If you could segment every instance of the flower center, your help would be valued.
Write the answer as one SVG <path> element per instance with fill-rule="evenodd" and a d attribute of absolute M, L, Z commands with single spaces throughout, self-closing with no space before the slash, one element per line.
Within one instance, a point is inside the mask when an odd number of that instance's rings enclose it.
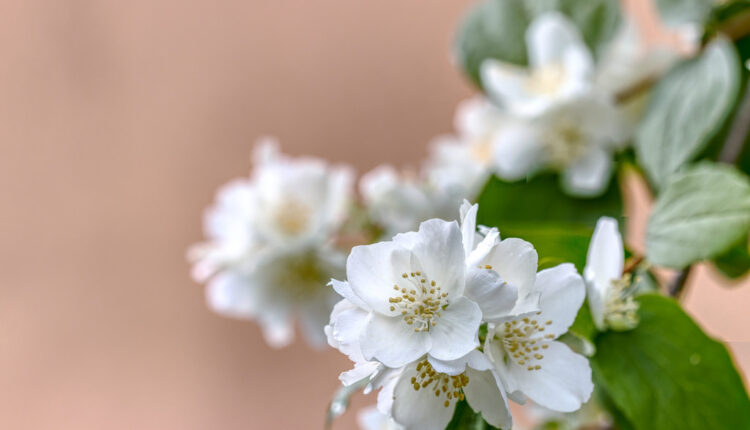
<path fill-rule="evenodd" d="M 449 303 L 447 299 L 448 294 L 441 291 L 441 287 L 436 285 L 436 281 L 430 281 L 420 272 L 402 273 L 402 282 L 405 286 L 393 285 L 396 295 L 389 298 L 391 312 L 399 310 L 405 322 L 409 325 L 414 325 L 414 332 L 425 332 L 437 324 L 437 319 L 442 315 L 441 311 L 446 309 Z"/>
<path fill-rule="evenodd" d="M 288 199 L 281 203 L 276 210 L 276 224 L 283 233 L 291 236 L 300 234 L 307 228 L 311 218 L 310 207 L 295 200 Z"/>
<path fill-rule="evenodd" d="M 620 278 L 612 281 L 612 288 L 608 290 L 605 300 L 604 306 L 605 312 L 605 319 L 608 325 L 617 330 L 625 330 L 634 328 L 638 323 L 638 318 L 637 311 L 639 307 L 638 303 L 633 299 L 633 288 L 632 275 L 629 273 Z"/>
<path fill-rule="evenodd" d="M 559 91 L 565 82 L 566 74 L 564 67 L 560 64 L 552 64 L 535 69 L 525 83 L 528 91 L 541 95 L 551 95 Z"/>
<path fill-rule="evenodd" d="M 554 339 L 555 335 L 551 333 L 544 334 L 542 339 L 532 339 L 531 337 L 536 334 L 543 334 L 548 326 L 554 322 L 550 320 L 542 322 L 529 318 L 523 318 L 504 323 L 502 330 L 499 334 L 502 338 L 502 344 L 508 356 L 516 363 L 521 366 L 525 366 L 528 371 L 542 370 L 541 362 L 544 358 L 543 351 L 549 348 L 548 342 Z M 538 312 L 537 316 L 542 313 Z"/>
<path fill-rule="evenodd" d="M 580 127 L 572 118 L 564 118 L 557 121 L 557 123 L 552 127 L 543 140 L 549 162 L 552 165 L 559 168 L 564 168 L 582 156 L 587 146 L 587 139 Z"/>
<path fill-rule="evenodd" d="M 422 389 L 434 391 L 435 397 L 445 397 L 444 406 L 447 408 L 453 400 L 464 400 L 465 397 L 463 389 L 469 382 L 469 377 L 464 373 L 454 376 L 436 372 L 426 358 L 417 364 L 417 375 L 411 378 L 411 382 L 415 391 Z"/>

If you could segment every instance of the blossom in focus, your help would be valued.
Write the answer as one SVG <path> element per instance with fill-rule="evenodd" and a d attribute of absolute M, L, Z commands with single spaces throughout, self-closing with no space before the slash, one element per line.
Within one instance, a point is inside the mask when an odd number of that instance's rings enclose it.
<path fill-rule="evenodd" d="M 493 59 L 485 60 L 481 66 L 481 74 L 483 85 L 490 98 L 500 106 L 515 114 L 526 116 L 535 116 L 560 103 L 568 101 L 590 90 L 595 67 L 592 55 L 575 25 L 559 12 L 547 12 L 535 18 L 526 31 L 529 67 L 527 68 Z"/>
<path fill-rule="evenodd" d="M 619 231 L 617 221 L 607 217 L 602 217 L 598 221 L 588 249 L 587 261 L 584 273 L 587 289 L 587 295 L 593 319 L 598 329 L 602 331 L 609 327 L 618 330 L 624 330 L 632 328 L 639 322 L 637 314 L 638 306 L 633 297 L 634 287 L 632 276 L 628 274 L 623 274 L 624 262 L 624 254 L 623 241 Z"/>
<path fill-rule="evenodd" d="M 519 180 L 539 171 L 550 170 L 560 172 L 562 187 L 571 194 L 582 196 L 595 196 L 604 192 L 613 173 L 613 154 L 623 148 L 628 139 L 629 131 L 620 112 L 612 102 L 605 97 L 589 94 L 555 106 L 537 117 L 515 122 L 505 128 L 496 139 L 494 149 L 495 168 L 499 176 L 507 180 Z"/>
<path fill-rule="evenodd" d="M 577 410 L 588 400 L 593 390 L 591 370 L 586 358 L 574 352 L 566 345 L 556 339 L 567 331 L 574 321 L 585 297 L 585 287 L 582 279 L 577 273 L 574 266 L 566 263 L 539 272 L 536 276 L 533 289 L 539 293 L 539 310 L 510 318 L 490 325 L 484 347 L 511 398 L 515 401 L 522 403 L 525 397 L 542 406 L 555 411 L 570 412 Z"/>
<path fill-rule="evenodd" d="M 206 295 L 209 306 L 216 312 L 231 317 L 255 319 L 261 326 L 267 341 L 273 346 L 283 346 L 292 341 L 294 320 L 298 318 L 305 337 L 313 346 L 325 345 L 323 327 L 337 298 L 335 292 L 327 285 L 329 278 L 343 274 L 345 255 L 333 246 L 333 237 L 346 217 L 352 194 L 352 174 L 347 168 L 330 166 L 320 160 L 309 158 L 292 158 L 280 154 L 275 142 L 267 141 L 255 148 L 253 174 L 247 179 L 236 180 L 218 192 L 216 204 L 206 212 L 204 225 L 208 241 L 190 248 L 189 257 L 193 263 L 193 276 L 198 281 L 207 283 Z"/>
<path fill-rule="evenodd" d="M 445 428 L 452 418 L 458 401 L 465 400 L 474 411 L 481 413 L 484 420 L 496 427 L 507 429 L 512 428 L 512 419 L 505 394 L 489 360 L 479 350 L 474 350 L 459 359 L 446 362 L 439 360 L 425 358 L 407 366 L 400 375 L 393 389 L 393 398 L 392 413 L 394 420 L 411 430 L 428 430 Z"/>
<path fill-rule="evenodd" d="M 353 248 L 346 264 L 347 282 L 333 281 L 334 288 L 350 302 L 368 313 L 359 337 L 359 346 L 365 359 L 378 361 L 391 368 L 398 368 L 413 362 L 426 354 L 440 360 L 456 360 L 478 347 L 477 332 L 482 314 L 477 304 L 463 296 L 465 284 L 465 263 L 461 232 L 456 222 L 433 219 L 422 223 L 418 231 L 396 235 L 393 240 Z"/>

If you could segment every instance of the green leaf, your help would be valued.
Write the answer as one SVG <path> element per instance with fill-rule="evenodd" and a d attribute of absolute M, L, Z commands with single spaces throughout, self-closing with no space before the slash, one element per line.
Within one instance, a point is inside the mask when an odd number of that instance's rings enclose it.
<path fill-rule="evenodd" d="M 573 324 L 568 331 L 573 334 L 589 342 L 593 343 L 597 332 L 596 326 L 595 326 L 588 302 L 587 300 L 580 309 Z"/>
<path fill-rule="evenodd" d="M 550 267 L 565 262 L 571 262 L 581 271 L 584 266 L 589 242 L 597 221 L 602 216 L 610 216 L 618 219 L 622 217 L 622 198 L 618 182 L 613 180 L 608 190 L 600 197 L 592 199 L 581 199 L 568 196 L 561 191 L 557 182 L 557 177 L 552 175 L 542 175 L 525 182 L 508 183 L 493 177 L 485 187 L 478 200 L 479 205 L 478 224 L 499 228 L 502 237 L 518 237 L 533 243 L 540 257 L 540 268 Z"/>
<path fill-rule="evenodd" d="M 729 41 L 720 37 L 710 44 L 700 57 L 683 62 L 664 77 L 655 88 L 644 117 L 636 133 L 635 144 L 639 159 L 653 184 L 660 188 L 671 175 L 687 162 L 699 155 L 707 146 L 713 136 L 719 131 L 733 109 L 740 86 L 741 71 L 736 50 Z"/>
<path fill-rule="evenodd" d="M 750 228 L 750 178 L 730 166 L 707 162 L 703 162 L 690 169 L 676 175 L 667 185 L 656 201 L 648 223 L 647 234 L 647 257 L 653 264 L 675 268 L 682 268 L 696 261 L 713 258 L 726 251 L 743 237 L 746 237 Z"/>
<path fill-rule="evenodd" d="M 456 405 L 456 409 L 452 418 L 445 430 L 497 430 L 497 429 L 484 421 L 479 413 L 474 412 L 465 400 L 463 401 L 459 401 Z"/>
<path fill-rule="evenodd" d="M 636 329 L 625 332 L 606 332 L 597 337 L 597 354 L 590 360 L 596 378 L 607 394 L 636 430 L 654 430 L 750 429 L 750 401 L 730 355 L 722 344 L 708 337 L 672 299 L 651 294 L 640 296 L 640 324 Z"/>
<path fill-rule="evenodd" d="M 713 4 L 712 0 L 656 0 L 656 5 L 663 22 L 669 26 L 676 27 L 685 24 L 698 24 L 700 27 L 710 14 Z"/>
<path fill-rule="evenodd" d="M 618 0 L 485 0 L 473 7 L 460 25 L 456 44 L 457 58 L 463 69 L 476 84 L 480 86 L 479 68 L 485 59 L 492 58 L 520 65 L 527 64 L 527 48 L 525 42 L 526 29 L 535 16 L 548 10 L 557 10 L 568 16 L 581 31 L 585 42 L 596 55 L 616 31 L 621 18 L 621 12 Z"/>
<path fill-rule="evenodd" d="M 715 267 L 724 275 L 729 278 L 734 279 L 740 278 L 747 274 L 750 269 L 750 244 L 745 237 L 741 242 L 732 247 L 725 253 L 715 258 L 713 262 Z"/>

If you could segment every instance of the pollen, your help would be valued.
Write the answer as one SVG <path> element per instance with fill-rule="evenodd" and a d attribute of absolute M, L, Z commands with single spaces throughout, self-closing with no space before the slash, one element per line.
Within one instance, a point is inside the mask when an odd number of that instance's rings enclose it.
<path fill-rule="evenodd" d="M 426 358 L 417 364 L 416 372 L 419 374 L 411 379 L 412 385 L 415 390 L 428 389 L 435 394 L 437 398 L 445 397 L 444 405 L 446 408 L 450 406 L 452 400 L 465 400 L 464 390 L 469 381 L 469 377 L 464 373 L 457 375 L 450 375 L 435 371 Z"/>
<path fill-rule="evenodd" d="M 505 351 L 510 359 L 520 366 L 524 366 L 528 372 L 540 370 L 542 366 L 541 364 L 545 356 L 538 351 L 545 350 L 549 347 L 548 341 L 555 339 L 555 335 L 550 333 L 544 334 L 546 327 L 552 324 L 551 320 L 543 322 L 534 319 L 526 318 L 510 321 L 499 327 L 495 334 L 495 338 L 500 340 Z"/>
<path fill-rule="evenodd" d="M 401 277 L 408 286 L 393 285 L 396 295 L 389 297 L 388 301 L 391 305 L 390 311 L 399 311 L 405 322 L 413 328 L 415 332 L 425 332 L 437 325 L 437 321 L 449 304 L 447 298 L 448 294 L 442 291 L 440 286 L 437 286 L 435 280 L 429 280 L 427 276 L 421 272 L 402 273 Z M 430 288 L 425 287 L 429 282 Z"/>

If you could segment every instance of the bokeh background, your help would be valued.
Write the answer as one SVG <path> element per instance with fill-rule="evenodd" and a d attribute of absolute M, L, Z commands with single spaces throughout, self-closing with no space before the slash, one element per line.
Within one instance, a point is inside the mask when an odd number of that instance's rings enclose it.
<path fill-rule="evenodd" d="M 454 105 L 474 92 L 451 64 L 450 49 L 455 26 L 471 0 L 223 0 L 205 1 L 175 0 L 8 0 L 0 3 L 0 346 L 0 429 L 321 429 L 326 403 L 338 384 L 337 375 L 350 364 L 336 351 L 314 352 L 301 343 L 279 352 L 266 347 L 255 324 L 217 317 L 205 308 L 202 288 L 190 280 L 184 254 L 187 246 L 201 239 L 201 214 L 220 184 L 247 173 L 253 140 L 260 135 L 275 134 L 291 154 L 310 154 L 353 164 L 361 173 L 385 161 L 402 167 L 420 161 L 432 136 L 451 131 Z M 750 373 L 750 284 L 720 287 L 705 267 L 690 282 L 686 306 L 710 333 L 728 342 L 746 371 Z M 634 205 L 631 243 L 640 248 L 648 196 L 634 183 L 630 195 Z M 646 4 L 635 0 L 625 3 L 654 41 L 664 37 Z M 336 423 L 338 429 L 354 428 L 353 413 Z M 358 397 L 356 407 L 375 400 Z"/>

